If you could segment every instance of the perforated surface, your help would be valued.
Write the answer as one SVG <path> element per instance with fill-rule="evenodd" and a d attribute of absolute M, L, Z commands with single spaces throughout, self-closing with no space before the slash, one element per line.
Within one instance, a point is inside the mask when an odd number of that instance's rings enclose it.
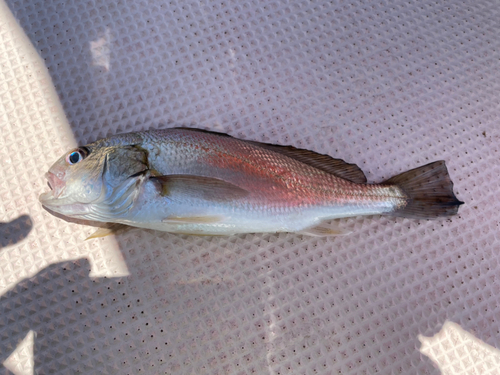
<path fill-rule="evenodd" d="M 498 374 L 500 367 L 500 351 L 497 349 L 485 344 L 469 333 L 465 331 L 459 326 L 451 322 L 446 322 L 438 333 L 432 337 L 418 337 L 422 343 L 421 352 L 428 356 L 436 362 L 442 371 L 442 375 L 469 374 Z"/>
<path fill-rule="evenodd" d="M 14 22 L 3 9 L 0 27 L 0 116 L 0 221 L 14 224 L 0 224 L 0 363 L 6 360 L 30 331 L 34 331 L 33 365 L 19 355 L 19 374 L 32 368 L 39 373 L 132 374 L 332 374 L 440 374 L 430 359 L 420 353 L 418 335 L 433 336 L 449 319 L 488 344 L 500 349 L 499 300 L 499 154 L 500 10 L 495 2 L 421 1 L 362 2 L 290 1 L 137 1 L 106 3 L 89 1 L 26 0 L 6 2 L 42 60 L 16 35 Z M 58 219 L 41 209 L 36 197 L 47 189 L 43 175 L 55 159 L 69 147 L 121 132 L 186 124 L 226 132 L 242 138 L 307 148 L 358 164 L 372 181 L 380 181 L 402 171 L 439 159 L 446 160 L 459 199 L 466 202 L 459 215 L 448 220 L 420 221 L 377 217 L 341 220 L 340 225 L 354 233 L 345 237 L 321 239 L 289 234 L 194 237 L 139 230 L 102 240 L 82 241 L 94 230 Z"/>

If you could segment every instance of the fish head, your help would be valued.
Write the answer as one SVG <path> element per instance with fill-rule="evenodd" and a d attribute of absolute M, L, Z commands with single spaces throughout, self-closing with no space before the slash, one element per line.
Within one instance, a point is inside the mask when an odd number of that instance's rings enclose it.
<path fill-rule="evenodd" d="M 94 147 L 90 145 L 85 147 L 79 147 L 68 152 L 55 162 L 46 174 L 50 191 L 42 194 L 39 199 L 43 206 L 50 210 L 65 216 L 91 220 L 108 221 L 107 212 L 111 213 L 120 203 L 121 195 L 131 193 L 131 188 L 136 187 L 138 179 L 148 170 L 147 155 L 143 150 L 133 146 Z M 100 213 L 96 218 L 96 212 Z"/>

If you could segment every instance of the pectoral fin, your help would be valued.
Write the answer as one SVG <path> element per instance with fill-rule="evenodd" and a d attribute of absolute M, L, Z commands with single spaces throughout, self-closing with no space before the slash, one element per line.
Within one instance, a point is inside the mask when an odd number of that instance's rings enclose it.
<path fill-rule="evenodd" d="M 225 202 L 240 199 L 249 195 L 248 191 L 221 179 L 190 175 L 167 175 L 165 176 L 152 176 L 151 180 L 156 181 L 159 185 L 161 195 L 171 197 L 173 200 L 176 197 L 187 197 L 219 202 Z"/>

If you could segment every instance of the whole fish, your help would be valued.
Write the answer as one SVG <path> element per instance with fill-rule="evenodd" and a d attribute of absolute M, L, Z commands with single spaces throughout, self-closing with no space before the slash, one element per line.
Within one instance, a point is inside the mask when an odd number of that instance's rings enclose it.
<path fill-rule="evenodd" d="M 186 234 L 217 235 L 262 232 L 296 232 L 316 236 L 338 235 L 343 232 L 323 225 L 327 220 L 363 215 L 390 215 L 421 219 L 427 219 L 456 214 L 461 203 L 453 193 L 453 185 L 444 162 L 439 161 L 402 173 L 379 184 L 367 184 L 365 175 L 356 165 L 306 150 L 237 139 L 224 134 L 189 128 L 175 128 L 123 134 L 100 140 L 68 152 L 54 164 L 46 175 L 51 191 L 40 195 L 40 202 L 48 209 L 69 217 Z"/>

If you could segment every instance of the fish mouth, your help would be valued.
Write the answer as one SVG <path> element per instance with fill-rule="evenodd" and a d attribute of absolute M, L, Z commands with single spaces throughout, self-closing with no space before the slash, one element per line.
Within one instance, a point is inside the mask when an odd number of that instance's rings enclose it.
<path fill-rule="evenodd" d="M 56 190 L 53 190 L 43 193 L 39 196 L 39 200 L 43 207 L 49 210 L 49 212 L 56 213 L 66 216 L 71 217 L 83 216 L 88 212 L 89 208 L 86 204 L 75 202 L 65 197 L 59 198 L 54 194 Z"/>
<path fill-rule="evenodd" d="M 40 195 L 39 200 L 44 205 L 50 205 L 55 203 L 55 202 L 61 195 L 65 189 L 65 185 L 64 181 L 60 179 L 57 175 L 49 171 L 45 174 L 46 180 L 47 178 L 48 185 L 51 190 Z"/>
<path fill-rule="evenodd" d="M 65 175 L 62 173 L 63 179 L 56 173 L 50 171 L 45 174 L 50 190 L 40 195 L 39 200 L 43 207 L 47 209 L 52 213 L 56 213 L 67 217 L 78 218 L 83 217 L 89 212 L 90 206 L 89 204 L 83 203 L 76 201 L 65 193 L 66 189 L 66 183 L 64 180 Z"/>
<path fill-rule="evenodd" d="M 52 192 L 54 198 L 59 198 L 63 191 L 64 191 L 65 185 L 64 181 L 61 179 L 55 174 L 49 171 L 45 175 L 46 179 L 47 177 L 48 184 Z"/>

